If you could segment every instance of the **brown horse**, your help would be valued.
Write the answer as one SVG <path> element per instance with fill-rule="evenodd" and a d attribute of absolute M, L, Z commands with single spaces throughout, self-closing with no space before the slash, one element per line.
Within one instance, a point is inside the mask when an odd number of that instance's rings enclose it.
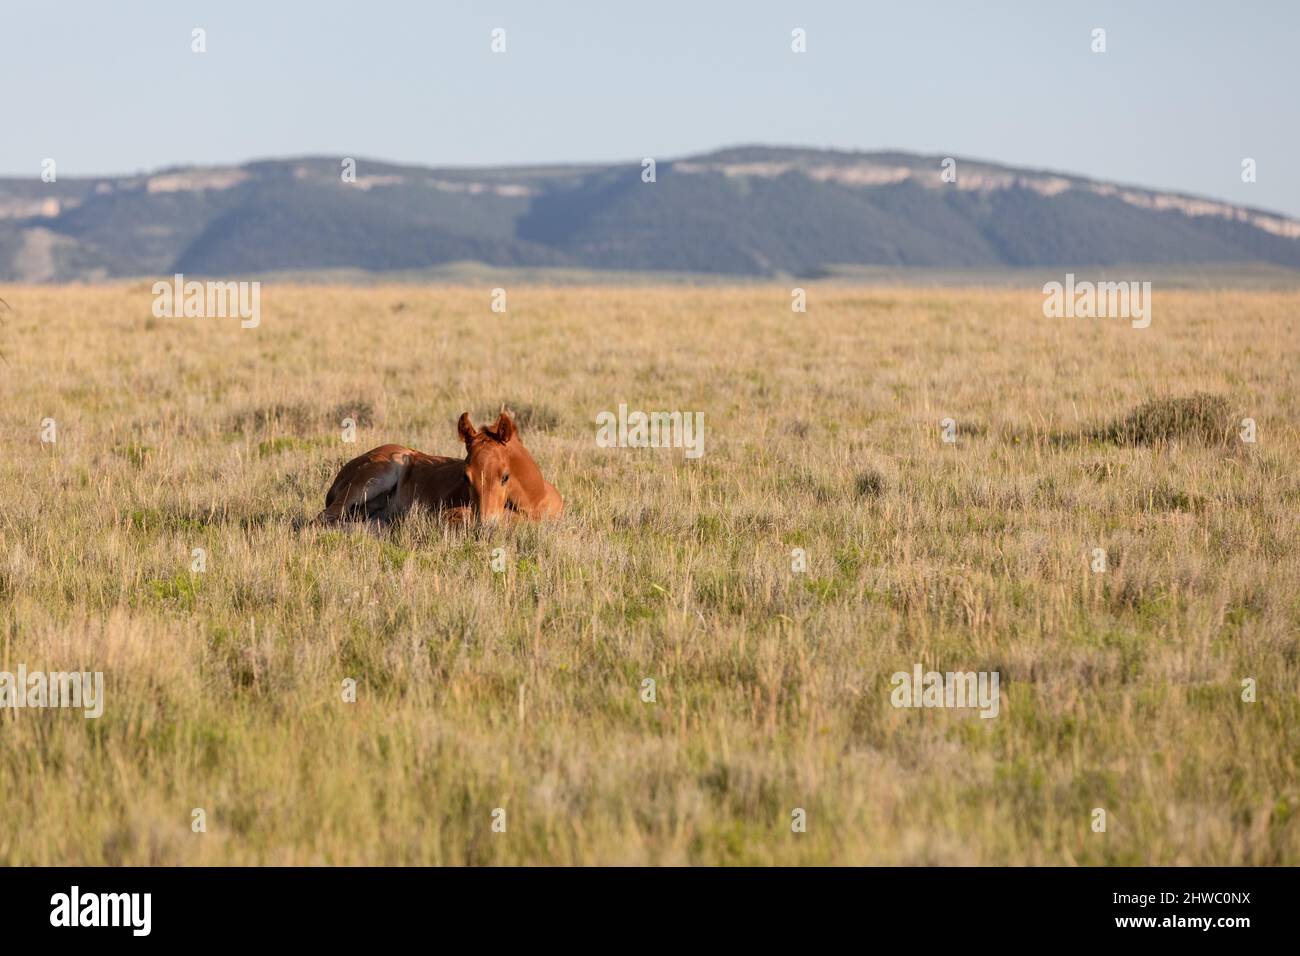
<path fill-rule="evenodd" d="M 564 502 L 555 488 L 547 482 L 518 437 L 517 426 L 506 412 L 502 412 L 494 426 L 478 431 L 464 412 L 458 421 L 458 432 L 467 449 L 465 459 L 428 455 L 400 445 L 383 445 L 345 463 L 327 493 L 325 507 L 316 520 L 324 524 L 353 519 L 383 522 L 395 520 L 417 505 L 439 513 L 448 521 L 465 524 L 477 516 L 481 521 L 496 522 L 505 517 L 522 517 L 532 520 L 560 516 Z"/>

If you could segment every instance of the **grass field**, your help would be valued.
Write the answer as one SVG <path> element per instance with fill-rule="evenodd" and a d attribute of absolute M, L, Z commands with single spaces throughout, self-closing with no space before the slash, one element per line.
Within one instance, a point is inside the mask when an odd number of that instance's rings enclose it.
<path fill-rule="evenodd" d="M 266 286 L 258 329 L 227 319 L 154 319 L 150 283 L 94 288 L 0 287 L 0 510 L 0 670 L 103 670 L 107 689 L 102 719 L 55 709 L 0 711 L 0 864 L 795 864 L 1300 864 L 1300 404 L 1300 292 L 1156 290 L 1151 328 L 1105 319 L 1045 320 L 1038 292 L 810 286 L 807 314 L 792 314 L 789 288 L 509 288 L 508 315 L 491 313 L 487 288 Z M 382 534 L 308 528 L 341 462 L 385 441 L 457 455 L 456 416 L 493 417 L 504 402 L 516 412 L 526 445 L 567 502 L 556 525 L 450 531 L 424 517 Z M 597 448 L 594 417 L 619 406 L 705 413 L 705 456 L 689 462 L 680 450 Z M 890 676 L 920 663 L 938 670 L 999 672 L 1000 714 L 892 707 Z M 1237 439 L 1243 417 L 1258 422 L 1257 443 Z M 341 441 L 342 418 L 359 421 L 356 445 Z M 807 832 L 791 832 L 794 808 L 806 810 Z M 793 549 L 807 552 L 807 572 L 792 572 Z"/>

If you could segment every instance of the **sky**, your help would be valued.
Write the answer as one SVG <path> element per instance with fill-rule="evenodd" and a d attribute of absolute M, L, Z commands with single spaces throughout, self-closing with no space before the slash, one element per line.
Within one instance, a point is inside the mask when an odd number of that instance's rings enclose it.
<path fill-rule="evenodd" d="M 1126 3 L 815 0 L 654 0 L 528 0 L 520 2 L 195 0 L 0 0 L 0 82 L 6 93 L 0 130 L 0 175 L 39 177 L 43 159 L 55 158 L 60 176 L 132 173 L 176 165 L 304 155 L 348 156 L 439 166 L 669 159 L 731 145 L 756 143 L 861 149 L 896 149 L 985 160 L 1214 197 L 1300 217 L 1300 179 L 1286 170 L 1300 151 L 1300 2 L 1130 0 Z M 191 52 L 193 29 L 205 29 L 207 53 Z M 806 53 L 791 51 L 793 29 L 806 30 Z M 492 30 L 505 29 L 505 53 L 491 52 Z M 1256 182 L 1241 182 L 1245 157 L 1256 160 Z M 1091 51 L 1096 28 L 1105 29 L 1105 53 Z"/>

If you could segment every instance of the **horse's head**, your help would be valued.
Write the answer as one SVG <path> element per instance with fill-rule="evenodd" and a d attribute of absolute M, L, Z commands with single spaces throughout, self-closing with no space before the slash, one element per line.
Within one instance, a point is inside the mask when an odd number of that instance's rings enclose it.
<path fill-rule="evenodd" d="M 514 421 L 503 411 L 493 426 L 480 430 L 475 428 L 467 411 L 458 420 L 458 431 L 467 448 L 466 475 L 475 499 L 480 520 L 491 522 L 499 521 L 506 509 L 509 498 L 511 442 L 516 441 L 517 430 Z"/>

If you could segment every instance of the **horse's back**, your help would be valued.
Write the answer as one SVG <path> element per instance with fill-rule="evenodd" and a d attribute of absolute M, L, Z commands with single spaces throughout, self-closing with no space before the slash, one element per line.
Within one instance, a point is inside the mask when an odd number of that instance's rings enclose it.
<path fill-rule="evenodd" d="M 389 444 L 374 448 L 354 458 L 343 465 L 326 495 L 326 507 L 328 508 L 342 495 L 346 495 L 348 489 L 374 478 L 396 466 L 400 468 L 411 456 L 420 454 L 401 445 Z"/>
<path fill-rule="evenodd" d="M 445 510 L 472 505 L 470 490 L 465 478 L 464 461 L 460 459 L 420 454 L 418 458 L 411 461 L 406 473 L 401 496 L 406 507 L 417 504 L 432 510 Z"/>
<path fill-rule="evenodd" d="M 316 520 L 329 523 L 349 518 L 386 519 L 393 517 L 393 507 L 402 477 L 412 461 L 430 457 L 404 446 L 389 443 L 370 450 L 346 463 L 341 469 L 326 495 L 325 507 Z"/>
<path fill-rule="evenodd" d="M 341 469 L 326 495 L 325 508 L 317 519 L 327 523 L 353 518 L 388 520 L 399 516 L 416 503 L 436 508 L 459 506 L 460 476 L 457 459 L 429 455 L 402 445 L 388 444 L 372 449 L 347 462 Z"/>

